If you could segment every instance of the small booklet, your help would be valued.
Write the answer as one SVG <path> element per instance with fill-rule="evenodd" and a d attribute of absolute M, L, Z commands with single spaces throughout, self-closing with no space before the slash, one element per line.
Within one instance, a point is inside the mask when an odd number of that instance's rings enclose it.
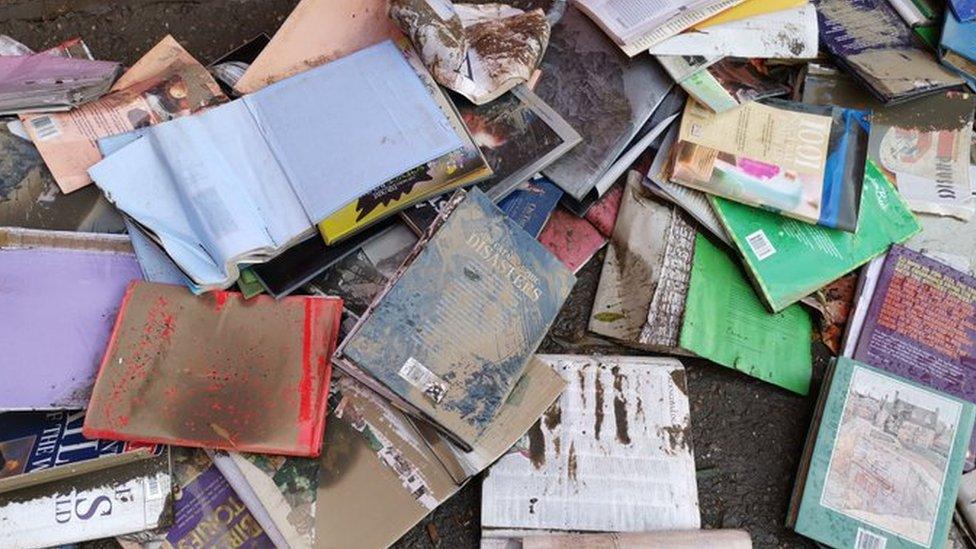
<path fill-rule="evenodd" d="M 393 42 L 385 42 L 279 82 L 243 98 L 199 114 L 152 127 L 145 135 L 116 151 L 89 171 L 112 202 L 151 233 L 193 282 L 205 289 L 228 288 L 238 277 L 238 264 L 263 262 L 313 232 L 313 225 L 390 179 L 462 146 L 462 141 L 425 86 Z"/>
<path fill-rule="evenodd" d="M 971 89 L 976 90 L 976 21 L 962 22 L 951 13 L 947 11 L 938 48 L 939 57 L 942 64 L 965 80 Z"/>
<path fill-rule="evenodd" d="M 576 280 L 572 273 L 477 189 L 455 194 L 391 280 L 336 351 L 335 364 L 406 410 L 436 425 L 461 446 L 468 449 L 489 426 L 556 316 Z"/>
<path fill-rule="evenodd" d="M 682 119 L 677 142 L 672 152 L 671 181 L 735 201 L 773 211 L 809 223 L 850 232 L 857 228 L 864 158 L 868 136 L 863 113 L 852 110 L 773 100 L 767 104 L 751 102 L 731 112 L 716 114 L 697 102 L 689 99 Z"/>
<path fill-rule="evenodd" d="M 314 297 L 290 297 L 277 301 L 266 295 L 246 300 L 238 293 L 223 292 L 194 297 L 183 287 L 139 281 L 130 285 L 121 301 L 121 308 L 94 387 L 83 430 L 86 437 L 302 456 L 317 456 L 321 451 L 326 399 L 331 371 L 331 356 L 339 329 L 341 299 Z"/>
<path fill-rule="evenodd" d="M 842 356 L 828 367 L 797 475 L 787 525 L 798 533 L 831 547 L 878 548 L 933 548 L 945 546 L 951 522 L 965 457 L 974 423 L 975 405 Z"/>

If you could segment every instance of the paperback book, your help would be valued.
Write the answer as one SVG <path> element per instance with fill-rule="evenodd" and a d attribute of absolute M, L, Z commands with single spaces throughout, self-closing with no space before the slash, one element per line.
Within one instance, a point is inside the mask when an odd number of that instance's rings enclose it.
<path fill-rule="evenodd" d="M 470 448 L 478 436 L 490 427 L 496 414 L 547 331 L 576 280 L 572 273 L 477 189 L 455 195 L 335 353 L 337 365 L 408 411 L 435 424 L 463 448 Z"/>

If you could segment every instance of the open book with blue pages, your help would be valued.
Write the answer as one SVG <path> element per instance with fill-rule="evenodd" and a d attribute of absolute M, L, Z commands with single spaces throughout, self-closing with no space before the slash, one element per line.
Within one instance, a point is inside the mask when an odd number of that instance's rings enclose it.
<path fill-rule="evenodd" d="M 202 113 L 154 126 L 91 168 L 90 174 L 108 198 L 159 244 L 194 284 L 205 290 L 229 287 L 238 278 L 238 265 L 264 262 L 316 231 L 314 225 L 353 200 L 395 176 L 462 146 L 462 140 L 398 48 L 388 41 L 279 82 L 253 94 Z"/>

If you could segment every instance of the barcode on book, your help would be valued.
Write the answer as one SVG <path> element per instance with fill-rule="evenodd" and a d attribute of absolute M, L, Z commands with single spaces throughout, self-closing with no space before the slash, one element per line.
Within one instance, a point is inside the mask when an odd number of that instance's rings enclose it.
<path fill-rule="evenodd" d="M 155 475 L 150 475 L 145 478 L 145 484 L 146 500 L 152 500 L 161 497 L 161 490 L 159 481 Z"/>
<path fill-rule="evenodd" d="M 757 259 L 761 261 L 775 254 L 776 250 L 775 249 L 765 234 L 763 230 L 760 229 L 746 237 L 747 242 Z"/>
<path fill-rule="evenodd" d="M 862 528 L 858 528 L 854 546 L 854 549 L 884 549 L 886 544 L 887 539 L 883 536 L 873 533 Z"/>
<path fill-rule="evenodd" d="M 448 389 L 447 383 L 411 356 L 405 362 L 398 372 L 399 376 L 421 391 L 429 398 L 439 404 L 443 399 Z"/>
<path fill-rule="evenodd" d="M 56 137 L 61 134 L 60 130 L 55 120 L 50 116 L 42 116 L 28 120 L 35 134 L 35 140 L 42 141 Z"/>

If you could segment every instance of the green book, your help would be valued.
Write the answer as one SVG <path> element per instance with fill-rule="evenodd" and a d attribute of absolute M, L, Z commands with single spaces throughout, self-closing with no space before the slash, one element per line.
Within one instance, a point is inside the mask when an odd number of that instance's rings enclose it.
<path fill-rule="evenodd" d="M 861 208 L 857 230 L 853 233 L 831 229 L 794 220 L 780 215 L 713 196 L 709 197 L 718 216 L 743 257 L 748 270 L 768 308 L 778 312 L 886 251 L 891 244 L 903 242 L 921 230 L 919 224 L 898 192 L 871 161 L 867 161 L 861 198 Z"/>
<path fill-rule="evenodd" d="M 828 370 L 799 470 L 787 523 L 798 533 L 832 547 L 899 549 L 945 547 L 965 457 L 976 414 L 973 404 L 846 358 L 840 358 Z"/>
<path fill-rule="evenodd" d="M 265 289 L 251 267 L 242 267 L 240 270 L 240 275 L 237 283 L 238 287 L 245 299 L 250 299 L 260 294 L 264 293 Z"/>
<path fill-rule="evenodd" d="M 776 314 L 767 311 L 737 264 L 723 251 L 699 233 L 696 242 L 680 340 L 681 347 L 697 355 L 803 395 L 809 392 L 812 362 L 810 341 L 812 326 L 808 313 L 799 305 L 793 305 Z"/>

